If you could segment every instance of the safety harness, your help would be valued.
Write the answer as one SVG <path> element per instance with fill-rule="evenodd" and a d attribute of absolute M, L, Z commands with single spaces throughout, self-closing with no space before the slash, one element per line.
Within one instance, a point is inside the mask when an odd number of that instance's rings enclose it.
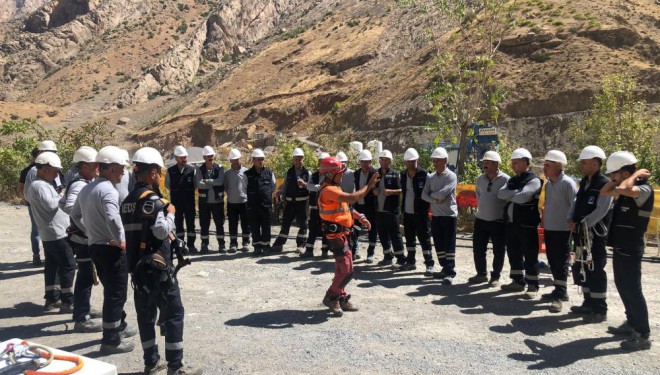
<path fill-rule="evenodd" d="M 0 369 L 0 375 L 17 375 L 21 374 L 30 375 L 63 375 L 74 374 L 83 368 L 84 362 L 81 357 L 70 355 L 55 355 L 51 349 L 41 345 L 31 344 L 24 340 L 19 344 L 9 343 L 0 355 L 0 360 L 5 360 L 9 366 Z M 73 362 L 75 366 L 66 370 L 58 371 L 37 371 L 51 364 L 54 360 Z M 29 358 L 31 361 L 17 362 L 21 358 L 25 359 Z M 40 361 L 41 357 L 47 361 Z"/>

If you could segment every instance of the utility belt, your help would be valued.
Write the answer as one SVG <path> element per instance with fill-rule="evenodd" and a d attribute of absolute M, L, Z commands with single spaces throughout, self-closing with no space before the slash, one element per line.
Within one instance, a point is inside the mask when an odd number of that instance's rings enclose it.
<path fill-rule="evenodd" d="M 141 257 L 135 266 L 135 270 L 132 276 L 132 286 L 136 292 L 143 292 L 149 294 L 155 291 L 158 291 L 163 294 L 167 293 L 170 287 L 174 282 L 174 272 L 171 261 L 164 256 L 159 252 L 148 254 Z"/>
<path fill-rule="evenodd" d="M 322 221 L 321 226 L 324 236 L 332 234 L 337 235 L 332 238 L 327 238 L 328 248 L 335 256 L 339 256 L 343 255 L 348 251 L 355 248 L 356 232 L 351 228 L 345 227 L 332 222 Z"/>
<path fill-rule="evenodd" d="M 330 234 L 340 234 L 344 233 L 347 235 L 352 233 L 352 228 L 345 227 L 337 224 L 325 221 L 322 221 L 321 226 L 322 231 L 325 235 Z"/>
<path fill-rule="evenodd" d="M 87 239 L 86 233 L 79 228 L 75 225 L 69 225 L 71 226 L 67 227 L 66 232 L 67 236 L 70 238 L 75 235 L 76 236 L 83 237 L 81 238 Z"/>

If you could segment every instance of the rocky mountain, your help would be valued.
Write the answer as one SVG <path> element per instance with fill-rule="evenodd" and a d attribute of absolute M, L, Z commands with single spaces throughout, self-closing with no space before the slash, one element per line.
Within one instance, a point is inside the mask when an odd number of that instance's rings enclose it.
<path fill-rule="evenodd" d="M 407 1 L 381 0 L 62 0 L 40 1 L 0 0 L 0 66 L 0 116 L 39 117 L 48 126 L 74 125 L 105 117 L 113 124 L 122 118 L 120 129 L 126 143 L 141 143 L 166 148 L 180 142 L 198 146 L 244 140 L 267 145 L 278 132 L 307 135 L 313 140 L 323 134 L 350 133 L 362 140 L 378 138 L 395 150 L 430 137 L 423 124 L 429 120 L 427 99 L 434 53 L 443 49 L 447 24 L 433 8 L 410 7 Z M 656 108 L 660 100 L 660 3 L 656 0 L 571 0 L 517 0 L 516 23 L 502 43 L 496 77 L 508 93 L 500 125 L 514 141 L 524 140 L 534 151 L 565 142 L 565 127 L 591 107 L 591 98 L 605 75 L 626 70 L 639 78 L 641 96 Z"/>

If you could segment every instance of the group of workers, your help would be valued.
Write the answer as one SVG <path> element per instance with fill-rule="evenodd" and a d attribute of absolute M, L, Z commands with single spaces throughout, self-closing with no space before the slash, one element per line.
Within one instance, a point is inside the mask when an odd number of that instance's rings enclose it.
<path fill-rule="evenodd" d="M 213 218 L 219 253 L 239 251 L 238 228 L 241 224 L 241 251 L 250 251 L 250 236 L 254 255 L 282 252 L 294 218 L 299 226 L 295 244 L 302 258 L 313 256 L 315 239 L 322 237 L 321 256 L 332 252 L 335 260 L 335 276 L 322 301 L 336 316 L 358 309 L 345 290 L 353 275 L 353 261 L 361 258 L 358 232 L 367 232 L 366 263 L 375 263 L 375 243 L 380 240 L 384 257 L 376 264 L 399 271 L 416 270 L 416 241 L 420 241 L 426 274 L 450 285 L 454 284 L 457 216 L 456 174 L 448 168 L 448 152 L 441 146 L 432 151 L 433 173 L 419 167 L 419 152 L 411 148 L 404 152 L 405 170 L 392 170 L 393 153 L 385 149 L 378 155 L 379 169 L 372 167 L 373 158 L 369 149 L 359 152 L 359 170 L 348 169 L 348 157 L 340 151 L 335 158 L 321 152 L 317 172 L 306 169 L 303 149 L 295 148 L 282 185 L 277 187 L 274 171 L 264 166 L 265 153 L 259 148 L 251 151 L 251 168 L 242 166 L 240 150 L 230 150 L 228 170 L 215 160 L 216 154 L 210 145 L 203 148 L 204 163 L 196 167 L 188 164 L 186 147 L 178 146 L 173 151 L 177 163 L 165 171 L 162 155 L 149 146 L 137 150 L 130 160 L 127 151 L 110 145 L 97 151 L 84 145 L 74 153 L 72 170 L 64 174 L 54 141 L 43 141 L 33 153 L 34 161 L 21 175 L 19 189 L 28 203 L 32 225 L 33 264 L 40 265 L 39 242 L 44 245 L 45 310 L 73 314 L 76 332 L 103 332 L 101 351 L 107 354 L 131 352 L 135 345 L 124 339 L 138 332 L 127 325 L 124 310 L 130 272 L 139 332 L 144 355 L 145 373 L 200 374 L 201 370 L 183 364 L 183 307 L 172 259 L 174 250 L 185 248 L 196 253 L 195 214 L 199 212 L 202 254 L 210 252 L 209 227 Z M 487 283 L 506 292 L 522 292 L 525 300 L 539 297 L 538 227 L 543 227 L 548 259 L 554 281 L 554 290 L 540 297 L 550 302 L 550 312 L 562 312 L 562 302 L 568 301 L 568 275 L 572 270 L 574 282 L 581 286 L 585 298 L 581 305 L 571 307 L 571 312 L 584 315 L 584 321 L 596 323 L 607 320 L 606 244 L 613 247 L 614 280 L 625 307 L 627 322 L 607 328 L 610 333 L 629 336 L 620 346 L 633 351 L 651 347 L 648 312 L 641 285 L 641 263 L 644 250 L 644 235 L 653 207 L 653 190 L 647 182 L 649 171 L 636 168 L 637 160 L 630 152 L 620 151 L 608 156 L 598 146 L 587 146 L 580 154 L 579 167 L 584 176 L 577 185 L 563 170 L 568 161 L 563 151 L 550 150 L 543 161 L 544 181 L 531 170 L 531 152 L 522 148 L 513 151 L 510 161 L 513 177 L 500 171 L 501 157 L 495 150 L 486 152 L 482 160 L 484 173 L 475 181 L 478 204 L 473 236 L 475 275 L 467 279 L 470 284 Z M 272 197 L 281 201 L 284 207 L 282 229 L 271 247 Z M 91 290 L 96 277 L 102 282 L 104 299 L 101 313 L 90 307 Z M 158 318 L 165 341 L 166 364 L 160 360 L 154 327 Z M 505 256 L 509 259 L 511 283 L 499 286 Z M 229 228 L 229 247 L 224 246 L 225 194 Z M 159 189 L 162 172 L 171 200 L 164 199 Z M 488 276 L 487 247 L 492 242 L 493 251 L 492 270 Z M 571 269 L 571 239 L 579 249 Z M 542 189 L 546 195 L 542 214 L 539 205 Z M 433 246 L 440 268 L 435 269 Z M 403 236 L 398 228 L 403 217 Z"/>

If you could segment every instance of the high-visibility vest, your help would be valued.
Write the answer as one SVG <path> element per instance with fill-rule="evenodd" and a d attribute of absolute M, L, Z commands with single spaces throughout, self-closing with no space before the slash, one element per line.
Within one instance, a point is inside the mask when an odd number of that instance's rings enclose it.
<path fill-rule="evenodd" d="M 340 186 L 323 185 L 319 193 L 318 205 L 320 218 L 324 221 L 333 223 L 350 229 L 353 225 L 353 220 L 348 203 L 336 201 L 328 202 L 324 199 L 324 193 L 330 189 L 335 189 L 341 192 Z"/>

